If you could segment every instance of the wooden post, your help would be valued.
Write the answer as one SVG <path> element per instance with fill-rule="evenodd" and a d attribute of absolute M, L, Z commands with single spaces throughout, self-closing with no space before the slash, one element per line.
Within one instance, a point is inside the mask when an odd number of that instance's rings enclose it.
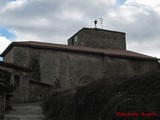
<path fill-rule="evenodd" d="M 1 93 L 0 94 L 0 120 L 4 120 L 5 108 L 5 92 Z"/>
<path fill-rule="evenodd" d="M 4 92 L 4 116 L 5 118 L 5 114 L 6 104 L 6 92 Z"/>

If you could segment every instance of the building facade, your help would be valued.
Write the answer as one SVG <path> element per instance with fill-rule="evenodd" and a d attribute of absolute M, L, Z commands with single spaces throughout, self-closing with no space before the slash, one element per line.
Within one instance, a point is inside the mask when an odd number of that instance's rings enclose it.
<path fill-rule="evenodd" d="M 62 90 L 74 88 L 78 86 L 82 86 L 90 83 L 93 81 L 104 78 L 109 75 L 115 75 L 119 74 L 132 75 L 144 73 L 144 72 L 156 70 L 158 67 L 158 59 L 156 58 L 141 54 L 126 50 L 125 39 L 125 33 L 110 31 L 103 30 L 95 28 L 95 29 L 84 28 L 81 30 L 68 40 L 68 45 L 61 45 L 49 43 L 37 42 L 30 41 L 22 42 L 15 42 L 11 43 L 1 55 L 5 63 L 16 65 L 26 69 L 30 71 L 18 71 L 25 77 L 20 77 L 20 85 L 17 89 L 17 93 L 15 93 L 15 97 L 11 100 L 20 102 L 27 101 L 34 102 L 44 100 L 48 93 L 52 90 Z M 18 92 L 21 94 L 25 94 L 22 92 L 26 92 L 25 97 L 17 98 Z M 10 72 L 13 73 L 16 69 Z M 110 85 L 111 81 L 108 81 Z M 112 38 L 114 35 L 114 39 Z"/>

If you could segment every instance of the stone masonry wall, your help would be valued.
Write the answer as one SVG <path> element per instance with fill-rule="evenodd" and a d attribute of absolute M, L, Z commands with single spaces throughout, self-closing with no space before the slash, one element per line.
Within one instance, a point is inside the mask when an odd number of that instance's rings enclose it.
<path fill-rule="evenodd" d="M 19 54 L 21 53 L 13 53 L 18 55 L 20 56 L 14 57 L 14 61 L 17 65 L 22 63 L 24 67 L 30 68 L 34 71 L 30 74 L 30 80 L 34 80 L 48 84 L 50 84 L 54 86 L 59 89 L 65 89 L 83 85 L 87 84 L 95 80 L 103 78 L 107 75 L 112 74 L 112 75 L 121 74 L 127 74 L 129 75 L 142 73 L 147 71 L 152 70 L 157 68 L 157 62 L 144 60 L 133 59 L 129 58 L 111 57 L 97 54 L 93 54 L 73 52 L 57 50 L 40 49 L 28 48 L 26 47 L 22 48 L 20 46 L 20 50 L 17 48 L 16 52 L 21 52 L 22 50 L 25 55 L 26 53 L 27 58 L 25 59 Z M 20 58 L 22 58 L 22 61 L 20 61 Z M 20 62 L 15 62 L 18 61 Z"/>
<path fill-rule="evenodd" d="M 126 50 L 125 35 L 125 33 L 109 31 L 108 30 L 96 29 L 90 29 L 84 28 L 75 35 L 68 40 L 68 45 L 83 46 L 87 47 L 100 48 L 108 48 L 121 49 Z"/>
<path fill-rule="evenodd" d="M 11 102 L 14 103 L 19 103 L 28 102 L 29 97 L 28 96 L 29 91 L 28 93 L 29 89 L 29 81 L 28 76 L 30 76 L 26 73 L 21 73 L 21 77 L 20 86 L 18 87 L 16 87 L 15 92 L 14 90 L 12 94 L 14 95 L 11 97 Z"/>
<path fill-rule="evenodd" d="M 108 57 L 103 58 L 105 59 L 105 65 L 104 63 L 105 68 L 109 68 L 104 70 L 106 70 L 105 73 L 116 75 L 117 74 L 123 74 L 134 75 L 143 73 L 149 71 L 153 71 L 157 69 L 157 67 L 158 69 L 157 64 L 159 64 L 154 61 L 145 60 L 131 59 L 118 58 Z"/>
<path fill-rule="evenodd" d="M 27 67 L 27 69 L 29 65 L 30 53 L 32 52 L 28 51 L 31 49 L 27 49 L 27 50 L 22 47 L 14 47 L 13 62 L 13 64 L 24 67 Z"/>
<path fill-rule="evenodd" d="M 12 103 L 27 102 L 28 100 L 28 86 L 29 88 L 28 84 L 30 83 L 28 83 L 29 77 L 29 73 L 27 72 L 23 72 L 25 71 L 18 70 L 3 66 L 0 66 L 0 70 L 5 71 L 9 74 L 10 74 L 9 83 L 10 84 L 14 86 L 14 91 L 12 92 L 13 96 L 11 98 Z M 15 86 L 16 82 L 15 84 L 15 80 L 14 76 L 16 75 L 20 77 L 20 82 L 19 86 Z"/>
<path fill-rule="evenodd" d="M 27 49 L 23 47 L 16 46 L 14 47 L 4 56 L 3 61 L 9 63 L 10 63 L 23 67 L 28 67 L 29 66 L 28 63 L 29 65 L 30 53 L 31 53 L 29 48 L 27 48 Z"/>
<path fill-rule="evenodd" d="M 130 75 L 139 74 L 147 71 L 151 71 L 157 68 L 157 63 L 153 61 L 141 60 L 135 59 L 110 57 L 106 56 L 89 54 L 83 53 L 70 52 L 55 50 L 46 50 L 42 49 L 37 51 L 37 50 L 32 51 L 32 55 L 34 53 L 39 54 L 37 58 L 39 58 L 40 73 L 41 81 L 48 84 L 51 84 L 57 87 L 57 88 L 64 89 L 70 88 L 87 84 L 95 80 L 103 78 L 108 74 L 116 75 L 117 74 L 126 74 Z"/>
<path fill-rule="evenodd" d="M 13 53 L 14 55 L 13 51 L 14 53 L 14 48 L 12 48 L 5 56 L 3 59 L 3 61 L 7 62 L 8 63 L 13 63 Z"/>
<path fill-rule="evenodd" d="M 48 99 L 48 97 L 51 93 L 52 90 L 54 90 L 54 87 L 50 85 L 45 84 L 40 82 L 34 81 L 29 81 L 29 87 L 30 85 L 29 92 L 29 97 L 28 101 L 31 102 L 41 102 L 46 100 L 47 97 Z"/>
<path fill-rule="evenodd" d="M 99 79 L 103 77 L 103 64 L 100 56 L 94 55 L 84 54 L 78 53 L 80 54 L 70 52 L 56 51 L 50 51 L 46 52 L 46 50 L 41 50 L 40 60 L 41 72 L 41 79 L 43 82 L 47 82 L 49 84 L 56 85 L 56 83 L 59 83 L 61 85 L 57 85 L 59 88 L 64 89 L 74 87 L 78 85 L 80 81 L 86 77 L 87 77 L 90 79 L 87 81 L 91 80 L 90 83 L 93 80 Z"/>

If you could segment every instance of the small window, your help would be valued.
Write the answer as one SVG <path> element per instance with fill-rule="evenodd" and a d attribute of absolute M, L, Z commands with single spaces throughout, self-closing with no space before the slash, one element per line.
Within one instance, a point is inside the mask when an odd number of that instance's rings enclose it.
<path fill-rule="evenodd" d="M 14 75 L 14 83 L 15 87 L 19 87 L 20 85 L 20 76 L 18 75 Z"/>

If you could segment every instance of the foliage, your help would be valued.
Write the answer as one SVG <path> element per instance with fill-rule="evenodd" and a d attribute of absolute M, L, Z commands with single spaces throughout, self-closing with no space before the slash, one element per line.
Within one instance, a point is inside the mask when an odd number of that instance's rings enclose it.
<path fill-rule="evenodd" d="M 47 100 L 44 104 L 43 109 L 46 116 L 46 120 L 143 120 L 160 119 L 158 114 L 160 113 L 160 76 L 160 71 L 155 71 L 157 72 L 152 72 L 134 76 L 130 78 L 124 75 L 116 76 L 111 76 L 106 79 L 96 81 L 86 86 L 81 87 L 71 90 L 64 91 L 60 92 L 54 92 Z M 116 112 L 133 113 L 137 113 L 140 115 L 136 117 L 132 116 L 118 116 Z M 139 116 L 143 113 L 151 113 L 152 111 L 158 115 L 148 117 L 146 116 Z M 122 80 L 125 79 L 124 82 L 118 83 L 108 84 L 108 81 L 115 81 L 119 80 L 120 81 Z"/>

